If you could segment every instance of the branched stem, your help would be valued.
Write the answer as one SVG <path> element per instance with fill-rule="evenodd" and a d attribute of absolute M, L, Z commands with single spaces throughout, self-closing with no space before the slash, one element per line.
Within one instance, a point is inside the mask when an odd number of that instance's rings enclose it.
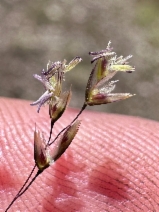
<path fill-rule="evenodd" d="M 35 165 L 32 170 L 30 174 L 25 182 L 21 188 L 18 193 L 14 198 L 5 211 L 6 212 L 7 212 L 16 200 L 17 199 L 26 191 L 35 180 L 36 179 L 38 175 L 42 173 L 42 171 L 38 170 L 38 171 L 31 181 L 30 182 L 26 187 L 23 191 L 23 189 L 29 180 L 34 171 L 36 167 L 36 165 Z"/>
<path fill-rule="evenodd" d="M 35 180 L 43 171 L 39 170 L 38 170 L 36 174 L 30 182 L 26 187 L 17 197 L 17 198 L 20 197 L 24 192 L 25 194 L 25 192 L 31 185 Z"/>
<path fill-rule="evenodd" d="M 21 188 L 16 196 L 18 196 L 20 192 L 21 192 L 29 180 L 34 171 L 36 167 L 36 166 L 35 164 L 30 174 L 25 182 Z"/>
<path fill-rule="evenodd" d="M 52 142 L 48 144 L 49 146 L 53 144 L 57 139 L 63 131 L 64 131 L 72 125 L 74 121 L 78 118 L 85 109 L 87 106 L 87 105 L 88 104 L 84 103 L 80 111 L 70 124 L 66 127 L 61 130 Z"/>
<path fill-rule="evenodd" d="M 69 127 L 72 123 L 73 125 L 73 123 L 81 114 L 85 109 L 87 106 L 87 105 L 88 104 L 84 103 L 80 111 L 77 115 L 69 125 Z"/>

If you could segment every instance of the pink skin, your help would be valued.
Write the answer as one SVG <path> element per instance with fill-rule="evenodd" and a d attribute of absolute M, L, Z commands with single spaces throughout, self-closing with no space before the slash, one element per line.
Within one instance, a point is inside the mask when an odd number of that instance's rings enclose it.
<path fill-rule="evenodd" d="M 159 211 L 159 123 L 144 119 L 132 117 L 117 115 L 87 112 L 85 111 L 80 118 L 82 122 L 79 132 L 68 149 L 57 162 L 43 172 L 26 192 L 14 203 L 9 211 L 14 212 L 20 211 L 25 212 L 42 212 L 61 211 L 100 212 L 104 211 L 117 212 Z M 39 114 L 35 111 L 38 108 L 29 106 L 29 102 L 18 100 L 1 98 L 0 103 L 0 200 L 0 212 L 4 212 L 6 208 L 23 184 L 32 169 L 34 165 L 33 152 L 33 136 L 36 122 L 37 129 L 44 132 L 44 137 L 48 140 L 50 123 L 48 112 L 48 107 L 42 108 Z M 74 118 L 78 111 L 69 108 L 54 127 L 52 138 Z"/>

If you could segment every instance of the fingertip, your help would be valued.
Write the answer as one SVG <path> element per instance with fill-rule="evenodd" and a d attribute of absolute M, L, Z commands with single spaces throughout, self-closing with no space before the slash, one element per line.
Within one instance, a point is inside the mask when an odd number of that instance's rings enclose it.
<path fill-rule="evenodd" d="M 28 194 L 21 197 L 19 205 L 22 209 L 28 208 L 33 209 L 32 203 L 27 200 L 35 196 L 34 206 L 39 212 L 43 207 L 43 210 L 62 210 L 67 207 L 71 210 L 88 211 L 92 210 L 97 211 L 107 210 L 110 211 L 124 211 L 128 209 L 130 211 L 149 211 L 158 210 L 158 204 L 159 196 L 158 192 L 159 182 L 158 176 L 159 170 L 158 166 L 159 156 L 157 147 L 159 143 L 158 139 L 159 135 L 159 126 L 158 122 L 148 120 L 140 118 L 118 115 L 84 111 L 81 117 L 82 121 L 79 131 L 77 135 L 64 155 L 54 164 L 41 175 L 27 192 Z M 49 132 L 49 127 L 48 123 L 49 117 L 47 108 L 42 108 L 39 114 L 36 113 L 36 108 L 30 107 L 29 102 L 25 101 L 9 99 L 1 99 L 0 104 L 1 116 L 1 120 L 0 124 L 1 128 L 1 147 L 2 155 L 5 155 L 4 161 L 7 161 L 6 166 L 7 170 L 12 164 L 12 170 L 8 173 L 17 175 L 22 179 L 26 177 L 34 164 L 33 153 L 33 135 L 35 122 L 38 123 L 38 128 L 42 131 Z M 77 109 L 67 109 L 63 117 L 57 123 L 54 130 L 53 136 L 57 134 L 61 129 L 69 124 L 77 114 Z M 2 181 L 9 188 L 3 189 L 5 196 L 6 205 L 8 190 L 11 185 L 8 181 Z M 13 184 L 17 184 L 14 178 L 12 178 Z M 5 149 L 6 145 L 8 147 L 7 154 Z M 1 163 L 0 170 L 4 168 Z M 6 171 L 4 174 L 9 175 Z"/>

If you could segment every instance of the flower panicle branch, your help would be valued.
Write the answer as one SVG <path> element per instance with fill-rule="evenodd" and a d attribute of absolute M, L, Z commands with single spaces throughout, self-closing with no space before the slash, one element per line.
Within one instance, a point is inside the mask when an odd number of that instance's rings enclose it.
<path fill-rule="evenodd" d="M 45 91 L 43 95 L 36 101 L 30 104 L 33 105 L 31 106 L 38 105 L 38 109 L 37 112 L 39 112 L 42 105 L 43 105 L 46 103 L 50 105 L 57 104 L 58 101 L 60 100 L 62 91 L 62 81 L 63 83 L 65 73 L 66 73 L 72 69 L 79 63 L 83 60 L 79 57 L 75 57 L 67 66 L 66 63 L 68 61 L 64 60 L 63 62 L 59 61 L 53 63 L 49 62 L 47 65 L 47 69 L 45 72 L 44 68 L 41 73 L 41 75 L 34 74 L 33 76 L 38 80 L 44 85 Z"/>
<path fill-rule="evenodd" d="M 37 112 L 39 113 L 41 106 L 47 104 L 49 105 L 49 113 L 51 121 L 50 135 L 49 137 L 48 144 L 50 141 L 54 124 L 62 115 L 68 105 L 71 98 L 71 93 L 72 95 L 71 89 L 68 91 L 62 92 L 62 84 L 64 80 L 65 74 L 66 73 L 73 69 L 76 65 L 82 61 L 82 58 L 78 57 L 75 57 L 67 66 L 66 62 L 67 62 L 64 58 L 63 62 L 59 61 L 53 63 L 49 62 L 47 65 L 47 69 L 46 71 L 43 69 L 40 75 L 35 74 L 34 77 L 39 80 L 43 84 L 46 91 L 44 93 L 39 99 L 31 104 L 33 106 L 38 104 L 38 108 Z"/>
<path fill-rule="evenodd" d="M 90 75 L 87 85 L 85 95 L 85 103 L 90 106 L 104 104 L 110 103 L 126 99 L 133 96 L 133 94 L 127 93 L 111 93 L 114 89 L 116 85 L 117 80 L 115 81 L 108 82 L 116 73 L 120 71 L 123 72 L 132 73 L 136 69 L 128 64 L 128 60 L 132 57 L 132 55 L 126 56 L 128 57 L 123 58 L 123 56 L 117 57 L 116 53 L 111 50 L 114 49 L 110 47 L 111 42 L 109 42 L 107 48 L 104 50 L 97 52 L 90 52 L 89 54 L 93 56 L 92 63 L 96 61 L 95 65 Z"/>
<path fill-rule="evenodd" d="M 46 169 L 54 162 L 59 158 L 61 157 L 63 153 L 64 153 L 71 143 L 76 135 L 79 129 L 80 123 L 82 123 L 78 120 L 77 120 L 70 126 L 68 127 L 58 140 L 55 147 L 51 152 L 51 150 L 49 146 L 46 142 L 42 133 L 42 137 L 40 131 L 36 131 L 36 127 L 35 126 L 34 137 L 34 155 L 35 165 L 29 175 L 27 179 L 17 194 L 8 206 L 5 211 L 6 212 L 7 212 L 16 200 L 25 193 L 32 184 L 41 173 Z M 36 167 L 38 168 L 38 170 L 30 182 L 29 181 Z"/>
<path fill-rule="evenodd" d="M 40 75 L 36 74 L 32 76 L 43 84 L 45 91 L 40 98 L 31 104 L 32 106 L 37 105 L 38 107 L 37 112 L 39 113 L 42 106 L 46 104 L 49 105 L 48 111 L 51 122 L 49 138 L 46 142 L 43 133 L 42 135 L 38 129 L 37 131 L 35 125 L 34 138 L 34 155 L 35 165 L 32 170 L 27 179 L 21 188 L 18 193 L 14 198 L 5 211 L 7 212 L 12 205 L 19 197 L 25 193 L 39 175 L 53 163 L 62 156 L 69 146 L 75 137 L 79 129 L 81 123 L 78 119 L 87 106 L 97 105 L 110 103 L 126 99 L 134 95 L 133 94 L 127 93 L 112 93 L 115 87 L 118 80 L 109 81 L 116 73 L 121 72 L 131 73 L 135 71 L 135 68 L 128 64 L 128 60 L 133 56 L 131 55 L 126 57 L 120 56 L 118 57 L 111 46 L 111 42 L 109 42 L 105 50 L 103 50 L 96 52 L 89 52 L 90 55 L 93 56 L 91 63 L 95 63 L 88 80 L 85 92 L 85 100 L 81 109 L 74 119 L 73 119 L 69 125 L 62 129 L 52 141 L 51 140 L 52 133 L 55 122 L 62 116 L 66 109 L 70 101 L 72 95 L 71 86 L 69 90 L 63 92 L 62 89 L 65 78 L 65 74 L 74 68 L 78 64 L 83 60 L 79 57 L 76 57 L 67 64 L 66 60 L 54 62 L 48 62 L 46 70 L 42 70 Z M 36 167 L 38 170 L 34 177 L 29 181 Z M 52 150 L 52 144 L 54 147 Z"/>
<path fill-rule="evenodd" d="M 57 141 L 55 145 L 56 145 L 56 148 L 53 153 L 52 156 L 54 163 L 58 158 L 62 157 L 61 156 L 66 150 L 69 146 L 76 135 L 79 129 L 81 122 L 82 121 L 76 120 L 73 124 L 69 126 L 59 139 Z"/>
<path fill-rule="evenodd" d="M 48 146 L 43 136 L 40 136 L 40 132 L 35 130 L 34 135 L 34 158 L 36 165 L 40 171 L 42 171 L 47 168 L 60 157 L 66 150 L 73 140 L 78 131 L 80 125 L 80 121 L 78 120 L 77 120 L 68 128 L 67 128 L 65 132 L 64 131 L 59 140 L 56 142 L 55 147 L 51 153 L 51 151 L 49 144 Z"/>

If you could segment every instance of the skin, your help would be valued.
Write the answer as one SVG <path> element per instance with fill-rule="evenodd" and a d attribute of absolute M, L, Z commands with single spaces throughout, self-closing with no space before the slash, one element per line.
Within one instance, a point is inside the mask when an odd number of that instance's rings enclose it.
<path fill-rule="evenodd" d="M 150 211 L 159 211 L 159 143 L 159 123 L 144 119 L 133 117 L 84 111 L 84 113 L 79 118 L 82 122 L 78 133 L 68 149 L 56 163 L 52 165 L 42 173 L 25 193 L 14 203 L 9 211 L 13 212 L 21 211 L 26 212 L 30 211 L 35 212 L 67 211 L 94 212 L 111 211 L 109 212 Z M 48 107 L 42 108 L 39 114 L 36 111 L 37 107 L 30 107 L 30 102 L 19 100 L 1 98 L 0 101 L 0 196 L 0 212 L 4 211 L 23 184 L 27 178 L 34 165 L 33 152 L 33 135 L 36 121 L 36 126 L 44 135 L 47 141 L 49 134 L 49 124 Z M 62 118 L 58 121 L 53 130 L 52 138 L 75 117 L 78 111 L 73 109 L 67 109 Z"/>

